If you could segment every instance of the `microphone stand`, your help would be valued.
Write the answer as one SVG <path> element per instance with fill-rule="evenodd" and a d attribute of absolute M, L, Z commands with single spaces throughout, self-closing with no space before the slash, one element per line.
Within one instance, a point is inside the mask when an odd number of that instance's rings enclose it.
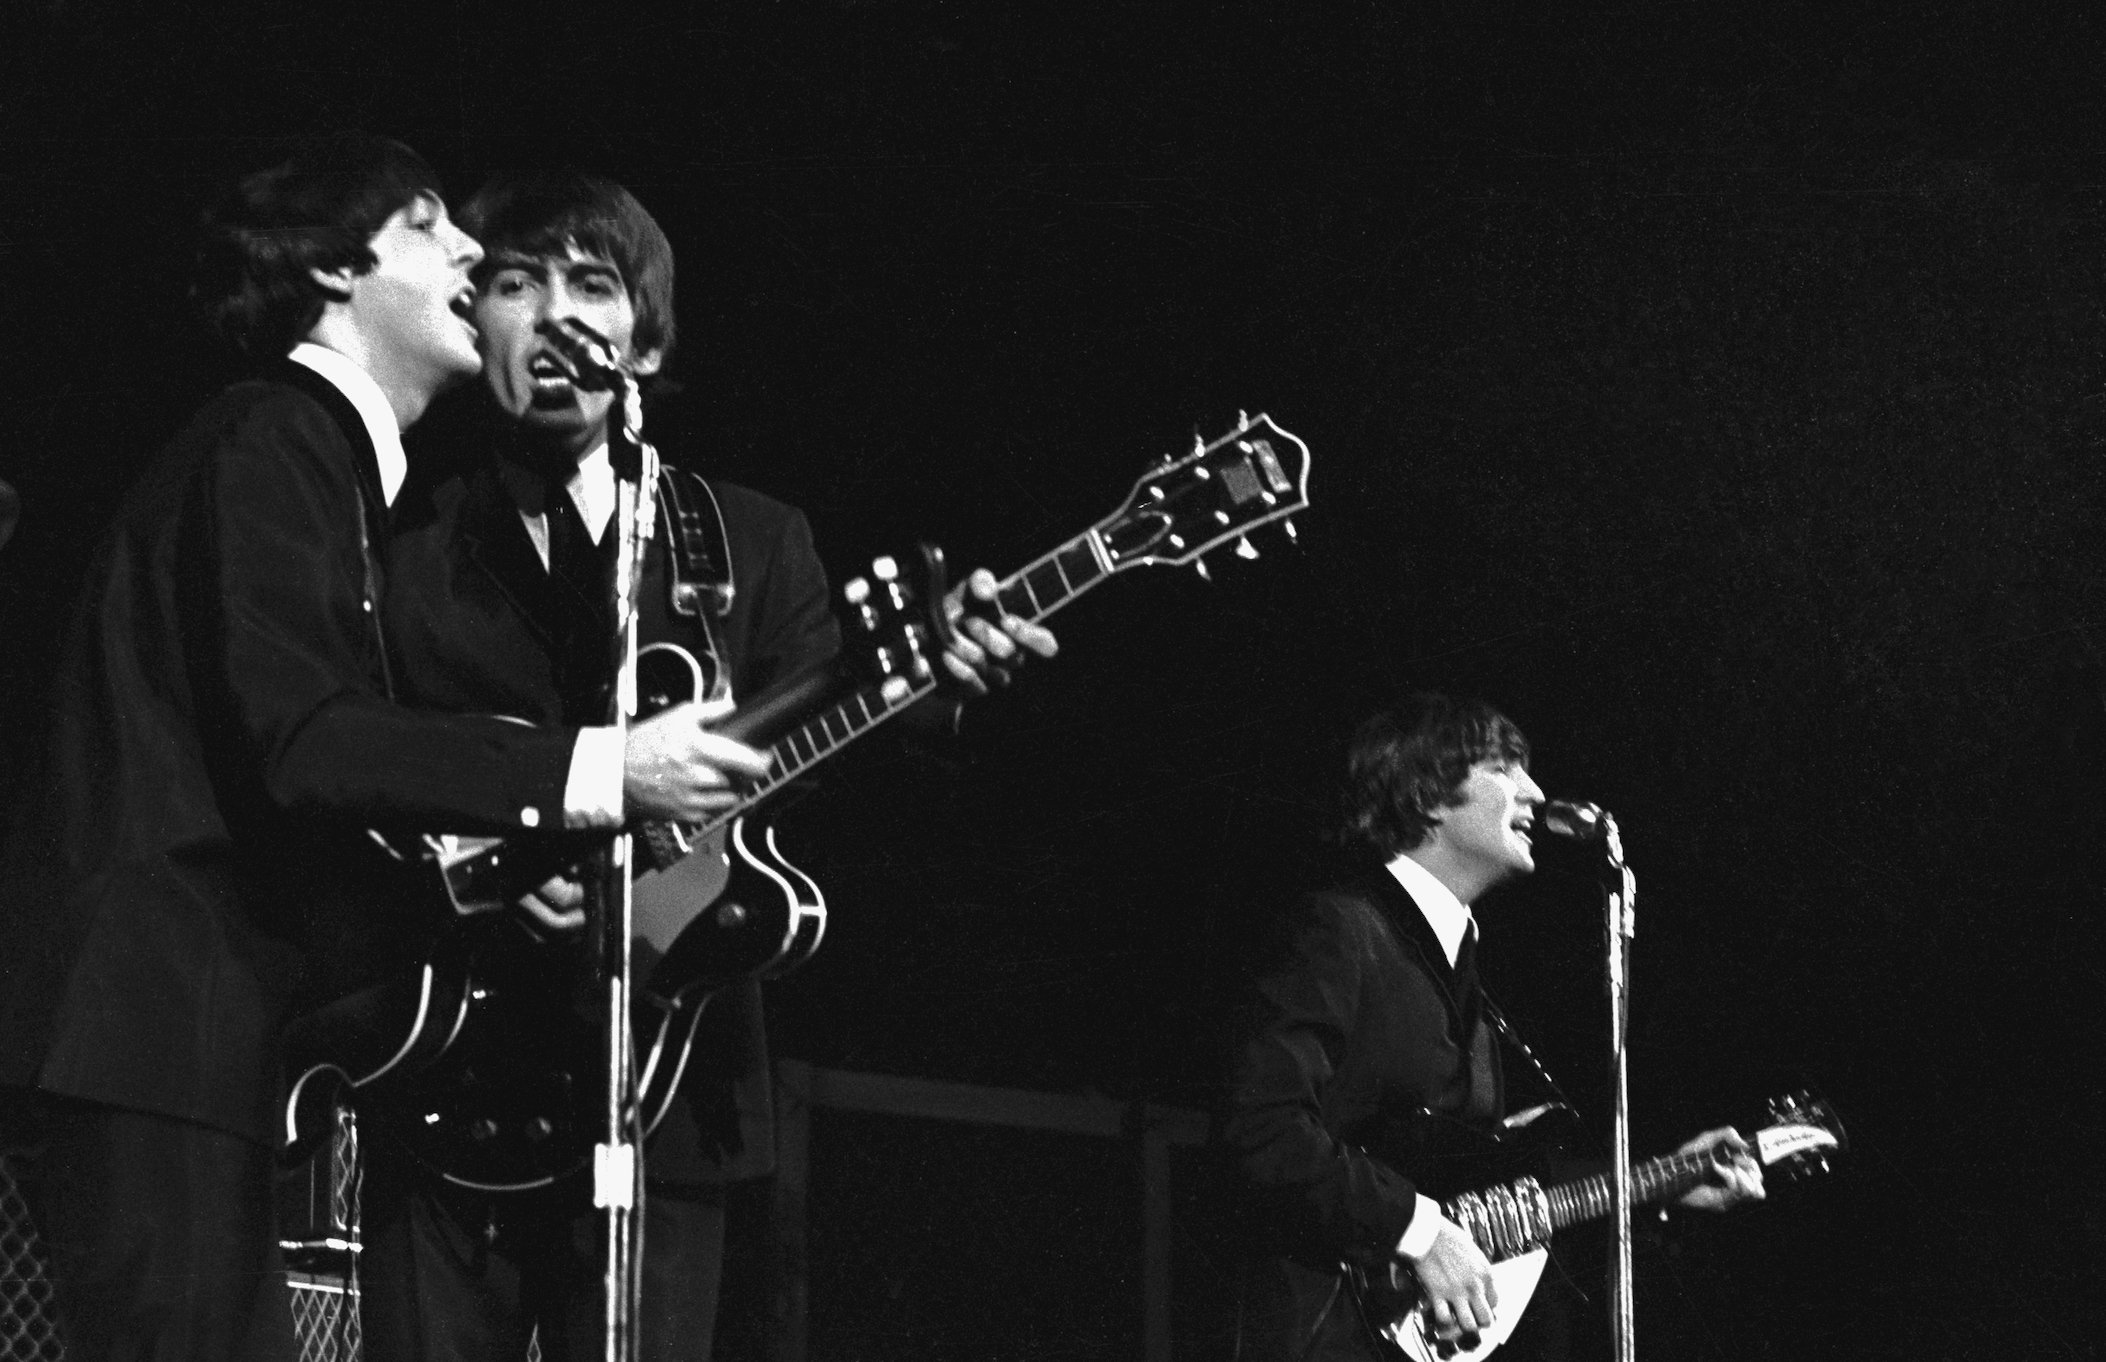
<path fill-rule="evenodd" d="M 1611 815 L 1601 814 L 1608 877 L 1603 886 L 1607 962 L 1606 976 L 1610 1007 L 1610 1053 L 1613 1092 L 1611 1194 L 1610 1204 L 1614 1241 L 1611 1281 L 1613 1355 L 1617 1362 L 1634 1362 L 1634 1340 L 1631 1151 L 1627 1048 L 1629 1025 L 1629 972 L 1631 943 L 1635 934 L 1635 876 L 1626 863 L 1618 829 Z"/>
<path fill-rule="evenodd" d="M 606 1362 L 636 1362 L 640 1339 L 640 1250 L 643 1239 L 644 1173 L 631 1033 L 634 838 L 625 828 L 614 836 L 587 906 L 593 973 L 601 985 L 606 1088 L 601 1139 L 595 1146 L 593 1166 L 594 1206 L 604 1211 L 605 1248 L 603 1286 Z M 658 462 L 655 451 L 641 439 L 642 405 L 634 375 L 615 369 L 616 419 L 609 425 L 609 456 L 616 479 L 617 554 L 613 585 L 619 666 L 609 721 L 624 739 L 637 705 L 638 622 L 635 601 L 646 549 L 655 527 Z"/>

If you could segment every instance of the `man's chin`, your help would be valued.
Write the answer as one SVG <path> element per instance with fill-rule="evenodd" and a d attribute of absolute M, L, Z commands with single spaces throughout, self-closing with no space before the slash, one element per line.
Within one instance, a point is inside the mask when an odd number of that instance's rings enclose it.
<path fill-rule="evenodd" d="M 563 397 L 537 397 L 530 399 L 524 407 L 513 412 L 513 417 L 523 425 L 538 432 L 555 435 L 581 432 L 589 424 L 574 399 Z"/>

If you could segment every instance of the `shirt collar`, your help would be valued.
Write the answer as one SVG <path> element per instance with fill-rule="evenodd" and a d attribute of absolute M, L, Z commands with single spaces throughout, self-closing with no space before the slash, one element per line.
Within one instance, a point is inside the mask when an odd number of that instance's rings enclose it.
<path fill-rule="evenodd" d="M 585 527 L 595 543 L 600 542 L 615 510 L 616 496 L 616 480 L 612 469 L 608 444 L 602 443 L 579 462 L 578 469 L 566 485 Z"/>
<path fill-rule="evenodd" d="M 294 347 L 288 357 L 322 376 L 341 392 L 358 413 L 374 448 L 385 502 L 391 506 L 406 477 L 407 461 L 394 411 L 376 381 L 351 359 L 326 347 L 305 340 Z"/>
<path fill-rule="evenodd" d="M 1472 912 L 1437 877 L 1406 854 L 1399 854 L 1386 868 L 1411 897 L 1441 945 L 1450 966 L 1454 966 L 1465 934 L 1474 922 Z"/>
<path fill-rule="evenodd" d="M 616 506 L 616 483 L 607 446 L 604 442 L 581 460 L 563 487 L 578 510 L 580 520 L 595 544 L 601 542 Z M 501 461 L 500 476 L 519 503 L 519 515 L 545 569 L 550 564 L 549 531 L 545 511 L 528 511 L 527 506 L 540 504 L 541 491 L 525 492 L 527 484 L 546 485 L 535 472 L 509 459 Z"/>

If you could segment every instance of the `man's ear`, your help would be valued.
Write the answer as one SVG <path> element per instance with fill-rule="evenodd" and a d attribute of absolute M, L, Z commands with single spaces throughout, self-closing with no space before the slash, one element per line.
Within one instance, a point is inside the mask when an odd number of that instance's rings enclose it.
<path fill-rule="evenodd" d="M 336 302 L 347 302 L 351 299 L 352 282 L 361 271 L 349 265 L 334 270 L 310 269 L 310 277 L 322 290 L 329 299 Z"/>
<path fill-rule="evenodd" d="M 648 350 L 637 350 L 633 352 L 629 366 L 632 372 L 639 377 L 646 377 L 656 374 L 662 366 L 665 356 L 664 347 L 655 347 Z"/>

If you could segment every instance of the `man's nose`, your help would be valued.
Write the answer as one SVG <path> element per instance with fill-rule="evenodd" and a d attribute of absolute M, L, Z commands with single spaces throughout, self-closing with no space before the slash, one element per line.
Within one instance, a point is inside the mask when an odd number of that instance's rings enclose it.
<path fill-rule="evenodd" d="M 450 228 L 456 238 L 454 258 L 459 267 L 472 268 L 482 260 L 485 254 L 483 247 L 473 236 L 449 223 Z"/>
<path fill-rule="evenodd" d="M 556 321 L 577 317 L 580 313 L 578 300 L 570 288 L 559 280 L 544 291 L 541 310 L 543 318 Z"/>

